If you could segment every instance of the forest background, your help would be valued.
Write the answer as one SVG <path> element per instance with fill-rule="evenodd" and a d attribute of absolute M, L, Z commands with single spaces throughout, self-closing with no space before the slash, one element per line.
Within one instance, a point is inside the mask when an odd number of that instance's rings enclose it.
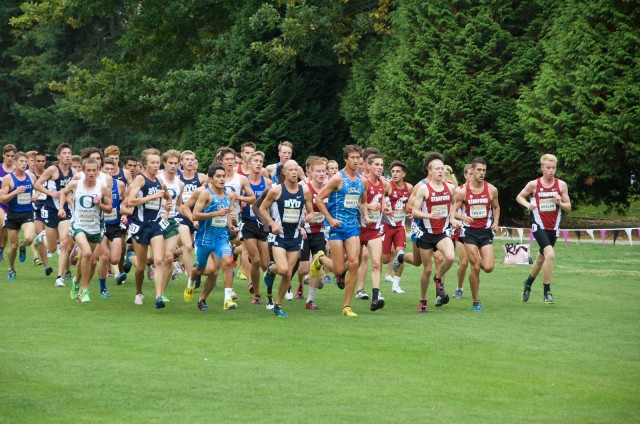
<path fill-rule="evenodd" d="M 420 179 L 424 152 L 441 151 L 460 176 L 463 165 L 478 155 L 489 160 L 488 179 L 499 188 L 504 223 L 523 214 L 513 199 L 527 181 L 537 175 L 540 153 L 555 153 L 560 160 L 558 176 L 568 182 L 574 204 L 601 204 L 623 213 L 640 192 L 640 4 L 636 1 L 526 0 L 522 1 L 356 0 L 62 0 L 24 1 L 4 0 L 0 8 L 0 142 L 16 144 L 22 150 L 38 149 L 51 153 L 60 142 L 72 143 L 75 151 L 88 146 L 119 145 L 123 154 L 138 154 L 145 147 L 189 149 L 196 151 L 202 167 L 211 161 L 216 148 L 254 141 L 274 160 L 279 141 L 292 140 L 296 159 L 317 154 L 341 161 L 341 146 L 352 143 L 379 148 L 388 163 L 398 158 L 409 165 L 408 181 Z"/>

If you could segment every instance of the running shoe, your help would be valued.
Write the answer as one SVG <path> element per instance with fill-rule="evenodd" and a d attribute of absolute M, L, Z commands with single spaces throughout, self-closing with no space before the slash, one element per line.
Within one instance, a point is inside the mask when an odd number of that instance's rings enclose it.
<path fill-rule="evenodd" d="M 194 282 L 194 288 L 197 289 L 200 287 L 201 283 L 201 276 L 197 276 Z M 214 283 L 214 287 L 215 289 L 215 285 Z"/>
<path fill-rule="evenodd" d="M 326 254 L 322 250 L 317 253 L 315 258 L 312 263 L 310 269 L 310 275 L 313 277 L 317 277 L 320 270 L 322 266 L 322 263 L 320 262 L 320 258 Z"/>
<path fill-rule="evenodd" d="M 64 280 L 70 280 L 72 279 L 72 275 L 71 271 L 68 271 L 65 273 Z"/>
<path fill-rule="evenodd" d="M 345 277 L 346 273 L 341 274 L 343 275 L 337 275 L 335 276 L 336 284 L 340 290 L 344 290 L 345 286 Z"/>
<path fill-rule="evenodd" d="M 395 280 L 394 280 L 393 276 L 389 275 L 386 275 L 385 278 L 385 282 L 392 283 L 394 283 Z"/>
<path fill-rule="evenodd" d="M 183 295 L 184 297 L 184 301 L 187 303 L 191 303 L 193 298 L 193 293 L 194 289 L 187 286 L 184 291 Z"/>
<path fill-rule="evenodd" d="M 312 310 L 316 310 L 320 308 L 312 301 L 308 301 L 306 304 L 306 309 Z"/>
<path fill-rule="evenodd" d="M 522 293 L 522 302 L 528 302 L 528 301 L 530 297 L 530 290 L 528 290 L 525 286 L 525 288 Z"/>
<path fill-rule="evenodd" d="M 354 312 L 352 310 L 349 306 L 345 307 L 344 307 L 342 311 L 342 316 L 349 317 L 357 317 L 357 314 Z"/>
<path fill-rule="evenodd" d="M 404 294 L 405 292 L 399 285 L 394 282 L 392 288 L 392 292 L 395 293 L 400 294 Z"/>
<path fill-rule="evenodd" d="M 404 261 L 404 250 L 400 249 L 402 250 L 399 250 L 396 256 L 393 261 L 392 268 L 393 272 L 397 272 Z"/>
<path fill-rule="evenodd" d="M 80 303 L 89 303 L 90 301 L 89 293 L 89 289 L 83 289 L 80 295 Z"/>
<path fill-rule="evenodd" d="M 285 295 L 285 299 L 289 301 L 291 301 L 293 298 L 293 292 L 292 294 L 291 289 L 290 286 Z"/>
<path fill-rule="evenodd" d="M 231 293 L 231 299 L 235 301 L 236 299 L 237 301 L 238 297 L 234 290 L 232 290 Z"/>
<path fill-rule="evenodd" d="M 46 276 L 50 276 L 52 274 L 53 270 L 50 266 L 46 266 L 44 270 Z"/>
<path fill-rule="evenodd" d="M 177 273 L 173 273 L 175 274 L 172 274 L 171 280 L 174 281 L 179 279 L 179 274 Z"/>
<path fill-rule="evenodd" d="M 253 294 L 254 292 L 253 284 L 254 283 L 250 282 L 248 284 L 248 290 L 250 294 Z"/>
<path fill-rule="evenodd" d="M 304 277 L 303 282 L 304 285 L 308 285 L 310 280 L 310 276 L 308 275 Z"/>
<path fill-rule="evenodd" d="M 205 301 L 203 300 L 198 300 L 197 305 L 198 309 L 203 312 L 209 312 L 209 308 Z"/>
<path fill-rule="evenodd" d="M 34 266 L 41 266 L 43 264 L 40 258 L 39 257 L 35 257 L 37 258 L 34 258 Z"/>
<path fill-rule="evenodd" d="M 302 285 L 298 285 L 296 291 L 296 298 L 299 299 L 304 299 L 304 294 L 303 287 Z"/>
<path fill-rule="evenodd" d="M 111 297 L 107 290 L 105 289 L 103 290 L 101 290 L 100 295 L 103 298 L 109 298 Z"/>
<path fill-rule="evenodd" d="M 75 280 L 77 279 L 73 278 L 72 283 L 72 288 L 70 292 L 70 297 L 72 300 L 76 300 L 78 297 L 80 284 Z"/>
<path fill-rule="evenodd" d="M 12 269 L 8 271 L 8 280 L 16 280 L 16 270 L 14 269 Z"/>
<path fill-rule="evenodd" d="M 482 311 L 483 309 L 483 308 L 479 300 L 473 302 L 473 310 L 476 311 Z"/>
<path fill-rule="evenodd" d="M 288 315 L 282 310 L 282 306 L 280 305 L 275 305 L 273 309 L 274 314 L 279 317 L 287 317 Z"/>
<path fill-rule="evenodd" d="M 265 270 L 264 279 L 265 285 L 268 287 L 272 287 L 274 281 L 275 275 L 274 273 L 270 271 L 270 267 L 275 263 L 271 261 L 268 266 L 266 272 Z"/>
<path fill-rule="evenodd" d="M 385 302 L 383 298 L 378 298 L 378 300 L 376 300 L 372 301 L 370 309 L 371 311 L 375 311 L 384 308 L 385 304 Z"/>
<path fill-rule="evenodd" d="M 170 302 L 170 298 L 169 300 L 163 293 L 160 297 L 162 298 L 163 302 L 168 303 Z"/>
<path fill-rule="evenodd" d="M 62 277 L 57 277 L 55 281 L 55 287 L 65 287 L 64 278 Z"/>
<path fill-rule="evenodd" d="M 146 270 L 147 279 L 150 281 L 154 281 L 155 271 L 152 265 L 147 265 Z"/>
<path fill-rule="evenodd" d="M 245 280 L 247 280 L 247 276 L 244 270 L 242 269 L 243 268 L 239 269 L 237 274 L 238 278 Z"/>
<path fill-rule="evenodd" d="M 125 259 L 123 269 L 124 273 L 129 273 L 131 269 L 132 265 L 131 260 L 130 260 L 133 255 L 134 257 L 134 253 L 130 251 L 125 255 Z"/>
<path fill-rule="evenodd" d="M 127 273 L 126 273 L 122 272 L 124 273 L 119 273 L 116 278 L 116 284 L 119 285 L 117 286 L 122 285 L 122 283 L 126 281 L 127 277 Z"/>
<path fill-rule="evenodd" d="M 46 235 L 46 230 L 42 230 L 34 239 L 34 243 L 36 247 L 43 243 L 45 235 Z"/>
<path fill-rule="evenodd" d="M 323 283 L 326 284 L 330 284 L 332 280 L 330 276 L 329 275 L 325 275 L 324 280 L 323 278 Z"/>
<path fill-rule="evenodd" d="M 452 297 L 458 299 L 463 297 L 463 289 L 461 288 L 457 288 Z"/>
<path fill-rule="evenodd" d="M 260 304 L 261 299 L 260 295 L 256 295 L 256 297 L 255 295 L 252 301 L 252 304 Z"/>
<path fill-rule="evenodd" d="M 551 304 L 555 303 L 551 292 L 548 292 L 544 294 L 544 302 L 547 304 Z"/>
<path fill-rule="evenodd" d="M 369 299 L 369 295 L 363 290 L 359 290 L 356 294 L 356 298 L 358 299 L 367 300 Z"/>
<path fill-rule="evenodd" d="M 135 305 L 143 305 L 144 294 L 136 294 L 134 302 Z"/>
<path fill-rule="evenodd" d="M 164 296 L 158 296 L 155 301 L 154 308 L 159 309 L 163 308 L 165 307 L 165 303 L 163 297 Z"/>
<path fill-rule="evenodd" d="M 78 251 L 78 247 L 76 244 L 73 249 L 70 257 L 70 261 L 73 266 L 77 265 L 79 256 Z"/>
<path fill-rule="evenodd" d="M 224 303 L 224 310 L 236 309 L 237 308 L 237 304 L 231 299 L 227 299 Z"/>
<path fill-rule="evenodd" d="M 448 303 L 449 301 L 449 297 L 445 292 L 441 292 L 436 298 L 435 301 L 435 305 L 436 307 L 440 307 Z"/>
<path fill-rule="evenodd" d="M 267 298 L 266 309 L 270 310 L 274 308 L 274 305 L 273 300 L 271 296 L 268 296 Z"/>
<path fill-rule="evenodd" d="M 420 300 L 418 308 L 418 312 L 421 313 L 426 313 L 427 311 L 427 300 Z"/>

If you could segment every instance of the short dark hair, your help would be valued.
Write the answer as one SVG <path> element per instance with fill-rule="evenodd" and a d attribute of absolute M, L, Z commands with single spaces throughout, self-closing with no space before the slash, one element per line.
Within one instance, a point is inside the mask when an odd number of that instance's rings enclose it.
<path fill-rule="evenodd" d="M 129 161 L 139 162 L 138 159 L 134 156 L 128 155 L 130 156 L 126 156 L 123 158 L 121 158 L 123 164 L 124 164 Z"/>
<path fill-rule="evenodd" d="M 478 158 L 474 158 L 471 163 L 473 169 L 474 168 L 475 168 L 477 164 L 481 164 L 487 166 L 487 163 L 485 159 L 481 157 L 476 157 Z"/>
<path fill-rule="evenodd" d="M 441 153 L 437 152 L 429 152 L 425 157 L 423 164 L 423 171 L 426 175 L 428 172 L 428 168 L 430 163 L 434 160 L 441 160 L 444 164 L 444 157 Z"/>
<path fill-rule="evenodd" d="M 401 161 L 397 160 L 395 161 L 393 161 L 390 165 L 390 170 L 397 166 L 398 168 L 399 166 L 402 170 L 402 171 L 406 173 L 406 170 L 407 168 L 405 163 Z"/>
<path fill-rule="evenodd" d="M 226 172 L 224 167 L 222 163 L 217 161 L 213 161 L 208 168 L 207 174 L 210 178 L 214 176 L 216 172 L 216 171 L 221 170 L 224 172 Z"/>

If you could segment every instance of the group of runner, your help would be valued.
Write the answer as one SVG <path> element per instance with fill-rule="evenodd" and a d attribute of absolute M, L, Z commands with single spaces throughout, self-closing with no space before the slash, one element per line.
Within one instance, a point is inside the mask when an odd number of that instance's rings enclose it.
<path fill-rule="evenodd" d="M 436 308 L 450 302 L 443 283 L 458 254 L 457 287 L 452 297 L 462 299 L 467 264 L 473 309 L 480 312 L 480 270 L 490 274 L 494 267 L 493 237 L 500 215 L 497 187 L 485 181 L 487 162 L 478 157 L 464 168 L 465 183 L 459 186 L 442 153 L 427 153 L 423 163 L 424 178 L 414 186 L 404 181 L 407 168 L 401 160 L 390 163 L 390 178 L 383 177 L 384 161 L 377 149 L 349 145 L 343 148 L 344 167 L 340 170 L 337 162 L 316 156 L 308 157 L 303 168 L 292 158 L 293 144 L 285 140 L 278 147 L 279 162 L 264 167 L 265 156 L 252 142 L 243 143 L 239 153 L 228 147 L 220 148 L 206 173 L 199 173 L 195 152 L 188 151 L 145 149 L 139 160 L 128 155 L 121 164 L 119 147 L 87 148 L 75 157 L 69 144 L 61 144 L 56 150 L 56 162 L 46 168 L 46 156 L 40 152 L 19 152 L 14 145 L 4 145 L 0 178 L 0 260 L 8 240 L 9 281 L 17 278 L 15 259 L 26 261 L 26 249 L 33 244 L 34 264 L 43 266 L 46 277 L 54 273 L 48 259 L 58 250 L 57 272 L 53 284 L 65 288 L 65 280 L 72 279 L 70 297 L 81 303 L 90 303 L 89 284 L 97 269 L 101 297 L 110 297 L 105 282 L 111 270 L 119 286 L 135 266 L 135 305 L 144 305 L 143 284 L 145 275 L 155 283 L 154 308 L 163 308 L 168 301 L 165 292 L 170 280 L 183 269 L 189 275 L 183 299 L 191 303 L 202 276 L 206 276 L 197 300 L 198 310 L 209 311 L 207 300 L 222 269 L 225 310 L 237 308 L 233 279 L 237 258 L 255 305 L 263 303 L 278 316 L 287 316 L 282 301 L 293 298 L 292 281 L 297 273 L 296 297 L 304 299 L 304 286 L 308 284 L 305 309 L 318 309 L 315 296 L 334 273 L 336 285 L 344 291 L 343 316 L 357 317 L 351 306 L 354 294 L 357 299 L 369 300 L 363 285 L 371 268 L 371 312 L 384 308 L 386 302 L 380 291 L 383 264 L 388 264 L 385 280 L 392 283 L 392 293 L 403 294 L 400 282 L 405 263 L 422 267 L 419 312 L 427 312 L 427 292 L 433 275 Z M 541 157 L 542 178 L 530 181 L 515 199 L 530 211 L 531 229 L 541 249 L 523 286 L 522 301 L 529 301 L 533 280 L 543 271 L 544 303 L 554 303 L 551 287 L 555 240 L 562 212 L 572 209 L 566 183 L 556 178 L 557 158 L 548 154 Z M 413 251 L 405 253 L 408 227 Z M 77 263 L 76 274 L 71 276 L 71 265 Z M 277 276 L 279 281 L 275 296 L 273 292 Z M 261 279 L 267 291 L 263 297 Z"/>

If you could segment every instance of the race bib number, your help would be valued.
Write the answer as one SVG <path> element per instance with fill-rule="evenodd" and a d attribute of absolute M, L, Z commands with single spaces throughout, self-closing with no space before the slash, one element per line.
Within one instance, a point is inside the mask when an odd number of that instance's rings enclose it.
<path fill-rule="evenodd" d="M 155 199 L 148 201 L 145 205 L 145 209 L 155 210 L 159 210 L 160 208 L 160 199 Z"/>
<path fill-rule="evenodd" d="M 486 206 L 482 205 L 471 205 L 469 211 L 469 216 L 472 218 L 483 218 L 487 217 L 487 210 Z"/>
<path fill-rule="evenodd" d="M 40 209 L 40 217 L 43 219 L 48 219 L 48 210 L 43 207 L 44 208 Z"/>
<path fill-rule="evenodd" d="M 394 211 L 393 212 L 393 220 L 396 221 L 401 221 L 405 219 L 406 217 L 406 212 L 403 210 L 396 210 Z"/>
<path fill-rule="evenodd" d="M 300 212 L 302 212 L 298 209 L 293 209 L 285 208 L 283 214 L 283 223 L 296 224 L 300 221 Z"/>
<path fill-rule="evenodd" d="M 223 215 L 225 216 L 216 216 L 212 218 L 211 222 L 211 226 L 214 227 L 226 227 L 227 225 L 227 215 Z"/>
<path fill-rule="evenodd" d="M 314 212 L 312 218 L 311 222 L 314 224 L 321 224 L 323 223 L 325 218 L 323 214 L 319 212 Z"/>
<path fill-rule="evenodd" d="M 132 236 L 133 235 L 137 234 L 140 228 L 139 225 L 135 224 L 136 223 L 131 223 L 129 228 L 129 232 Z"/>
<path fill-rule="evenodd" d="M 167 229 L 169 226 L 169 221 L 165 219 L 162 219 L 159 221 L 159 225 L 163 231 Z"/>
<path fill-rule="evenodd" d="M 95 216 L 93 214 L 85 213 L 79 213 L 78 220 L 80 224 L 92 224 L 94 221 Z"/>
<path fill-rule="evenodd" d="M 113 221 L 117 219 L 117 210 L 114 208 L 112 208 L 112 210 L 109 214 L 105 214 L 104 216 L 104 220 L 108 222 Z"/>
<path fill-rule="evenodd" d="M 540 201 L 539 208 L 540 212 L 555 212 L 556 210 L 556 204 L 554 199 L 552 198 L 549 198 L 545 199 L 540 199 Z"/>
<path fill-rule="evenodd" d="M 267 242 L 270 243 L 274 243 L 276 240 L 276 235 L 271 233 L 270 233 L 267 238 Z"/>
<path fill-rule="evenodd" d="M 17 197 L 17 201 L 19 205 L 24 205 L 31 204 L 31 197 L 30 193 L 19 193 Z"/>
<path fill-rule="evenodd" d="M 439 219 L 446 218 L 449 212 L 449 206 L 447 205 L 433 205 L 431 212 L 437 214 L 437 218 L 435 219 Z"/>
<path fill-rule="evenodd" d="M 369 220 L 377 222 L 378 221 L 381 219 L 381 212 L 376 210 L 368 210 L 368 214 Z"/>
<path fill-rule="evenodd" d="M 349 209 L 356 208 L 358 208 L 360 195 L 354 194 L 348 194 L 346 195 L 345 196 L 344 203 L 344 207 Z"/>
<path fill-rule="evenodd" d="M 183 204 L 186 204 L 190 199 L 193 193 L 194 192 L 188 191 L 190 192 L 183 191 L 182 196 L 182 200 Z"/>

